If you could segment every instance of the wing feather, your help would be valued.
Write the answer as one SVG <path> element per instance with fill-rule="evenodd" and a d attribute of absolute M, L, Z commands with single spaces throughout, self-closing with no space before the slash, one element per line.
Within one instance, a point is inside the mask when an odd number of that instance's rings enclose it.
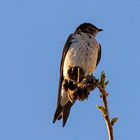
<path fill-rule="evenodd" d="M 74 34 L 70 34 L 64 46 L 62 55 L 61 59 L 60 70 L 60 75 L 59 82 L 58 93 L 58 97 L 57 104 L 61 103 L 60 102 L 61 94 L 61 88 L 64 77 L 63 76 L 63 70 L 64 60 L 67 53 L 70 45 L 71 45 L 72 41 L 72 35 Z"/>
<path fill-rule="evenodd" d="M 102 51 L 101 45 L 99 44 L 100 49 L 99 50 L 97 59 L 96 68 L 99 63 L 101 59 Z"/>

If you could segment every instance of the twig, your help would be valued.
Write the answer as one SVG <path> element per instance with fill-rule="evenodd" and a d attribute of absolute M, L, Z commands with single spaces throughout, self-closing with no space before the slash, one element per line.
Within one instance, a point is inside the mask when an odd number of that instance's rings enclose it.
<path fill-rule="evenodd" d="M 105 81 L 106 78 L 105 73 L 102 72 L 100 81 L 97 87 L 99 88 L 103 102 L 104 106 L 97 106 L 98 108 L 101 112 L 102 113 L 105 120 L 105 121 L 107 128 L 109 140 L 114 140 L 113 133 L 113 128 L 110 120 L 108 106 L 107 97 L 108 95 L 105 89 L 108 83 L 108 82 Z"/>

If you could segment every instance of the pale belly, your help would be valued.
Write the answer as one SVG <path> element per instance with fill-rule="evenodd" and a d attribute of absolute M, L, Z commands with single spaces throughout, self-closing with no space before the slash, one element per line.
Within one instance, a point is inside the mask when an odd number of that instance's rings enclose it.
<path fill-rule="evenodd" d="M 70 47 L 67 53 L 64 61 L 63 70 L 63 74 L 64 78 L 68 79 L 69 78 L 67 73 L 69 68 L 74 66 L 78 66 L 82 68 L 84 70 L 85 76 L 89 74 L 93 73 L 96 67 L 97 59 L 99 50 L 99 46 L 97 42 L 88 42 L 88 43 L 85 41 L 81 41 L 79 42 L 73 43 Z"/>

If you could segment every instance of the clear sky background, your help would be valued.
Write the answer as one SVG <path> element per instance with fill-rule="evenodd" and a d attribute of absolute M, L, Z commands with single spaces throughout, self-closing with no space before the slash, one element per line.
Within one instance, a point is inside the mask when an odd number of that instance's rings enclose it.
<path fill-rule="evenodd" d="M 110 93 L 108 98 L 109 102 L 110 116 L 112 117 L 119 116 L 119 121 L 114 127 L 115 140 L 136 140 L 140 139 L 140 0 L 119 0 L 115 1 L 109 0 L 105 1 L 99 0 L 58 0 L 25 0 L 21 1 L 17 0 L 1 0 L 0 3 L 0 140 L 83 140 L 87 139 L 88 140 L 107 140 L 107 133 L 105 123 L 103 118 L 99 111 L 96 109 L 96 105 L 102 104 L 98 90 L 96 90 L 90 95 L 89 99 L 83 102 L 77 102 L 72 109 L 70 116 L 65 128 L 61 128 L 61 122 L 57 122 L 56 124 L 52 124 L 53 115 L 56 107 L 57 93 L 59 74 L 59 67 L 63 46 L 69 34 L 73 32 L 78 25 L 84 22 L 89 22 L 94 24 L 98 27 L 105 30 L 98 35 L 97 40 L 102 44 L 102 59 L 95 73 L 95 77 L 99 77 L 102 70 L 106 72 L 107 77 L 110 81 L 107 90 Z"/>

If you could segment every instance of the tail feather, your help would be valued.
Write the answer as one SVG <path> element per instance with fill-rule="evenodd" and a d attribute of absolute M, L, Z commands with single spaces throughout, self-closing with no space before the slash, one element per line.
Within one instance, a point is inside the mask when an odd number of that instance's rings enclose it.
<path fill-rule="evenodd" d="M 53 123 L 57 122 L 55 121 L 60 118 L 63 110 L 63 106 L 62 108 L 60 104 L 59 105 L 58 103 L 57 108 L 54 115 L 53 122 Z"/>
<path fill-rule="evenodd" d="M 61 120 L 62 118 L 62 112 L 61 114 L 58 118 L 58 120 Z"/>
<path fill-rule="evenodd" d="M 64 127 L 67 121 L 70 111 L 71 107 L 72 107 L 73 103 L 72 104 L 69 100 L 68 103 L 64 106 L 63 107 L 59 104 L 58 104 L 56 111 L 54 115 L 53 123 L 55 123 L 58 118 L 59 121 L 62 117 L 63 122 L 62 126 Z"/>
<path fill-rule="evenodd" d="M 64 127 L 66 123 L 69 116 L 70 110 L 73 104 L 69 101 L 64 107 L 63 110 L 62 114 L 63 122 L 62 126 Z"/>

